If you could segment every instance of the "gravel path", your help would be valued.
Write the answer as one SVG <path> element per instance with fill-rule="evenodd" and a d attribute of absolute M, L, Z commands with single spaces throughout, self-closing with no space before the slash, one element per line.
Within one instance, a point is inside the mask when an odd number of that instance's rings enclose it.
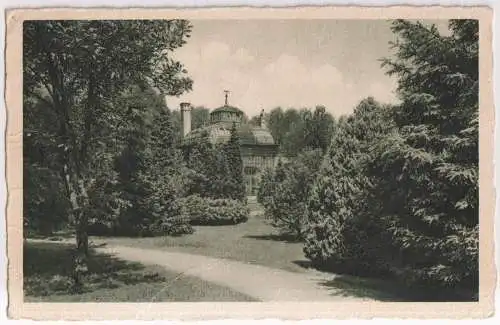
<path fill-rule="evenodd" d="M 154 264 L 162 266 L 170 270 L 197 277 L 209 282 L 223 285 L 262 301 L 344 301 L 349 300 L 356 301 L 360 299 L 336 295 L 333 289 L 321 286 L 321 282 L 328 280 L 324 274 L 312 272 L 302 274 L 284 271 L 263 266 L 234 261 L 184 253 L 163 251 L 158 250 L 109 245 L 95 249 L 99 252 L 110 254 L 122 259 L 147 264 Z M 331 281 L 332 274 L 328 277 Z"/>

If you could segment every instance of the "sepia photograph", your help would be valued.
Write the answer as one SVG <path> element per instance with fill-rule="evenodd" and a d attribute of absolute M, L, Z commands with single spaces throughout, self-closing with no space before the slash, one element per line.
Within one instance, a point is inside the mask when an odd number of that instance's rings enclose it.
<path fill-rule="evenodd" d="M 301 18 L 211 19 L 196 16 L 160 19 L 28 19 L 22 21 L 22 82 L 17 89 L 22 97 L 22 158 L 16 167 L 21 169 L 22 249 L 22 298 L 25 303 L 305 302 L 346 303 L 426 302 L 477 303 L 480 299 L 480 204 L 479 186 L 480 20 L 465 18 L 416 19 L 412 18 L 376 19 Z"/>

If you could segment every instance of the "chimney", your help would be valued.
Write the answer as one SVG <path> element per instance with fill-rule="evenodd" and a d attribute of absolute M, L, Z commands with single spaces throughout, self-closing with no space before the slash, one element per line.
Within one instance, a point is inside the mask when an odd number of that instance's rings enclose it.
<path fill-rule="evenodd" d="M 191 112 L 192 108 L 190 103 L 189 103 L 184 102 L 180 104 L 181 115 L 182 125 L 182 133 L 184 137 L 190 132 L 191 132 Z"/>

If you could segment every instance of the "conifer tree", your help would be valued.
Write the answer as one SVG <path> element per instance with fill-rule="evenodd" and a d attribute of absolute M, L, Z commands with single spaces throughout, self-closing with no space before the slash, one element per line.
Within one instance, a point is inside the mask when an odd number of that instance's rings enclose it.
<path fill-rule="evenodd" d="M 225 158 L 219 150 L 210 143 L 207 132 L 203 132 L 198 139 L 187 148 L 187 165 L 190 170 L 187 195 L 198 195 L 202 197 L 216 198 L 223 197 L 225 192 L 223 187 L 224 179 L 227 175 Z"/>
<path fill-rule="evenodd" d="M 239 138 L 235 124 L 233 124 L 230 133 L 230 138 L 223 148 L 229 172 L 227 175 L 227 182 L 230 188 L 229 190 L 228 197 L 234 199 L 239 200 L 243 200 L 245 196 L 245 187 L 243 179 L 243 162 L 241 156 Z"/>
<path fill-rule="evenodd" d="M 478 22 L 474 20 L 454 20 L 450 22 L 451 36 L 441 36 L 435 26 L 428 27 L 420 23 L 398 20 L 393 23 L 393 30 L 400 38 L 395 45 L 396 55 L 394 59 L 386 59 L 384 63 L 390 73 L 399 77 L 398 89 L 402 102 L 395 110 L 395 119 L 399 130 L 377 147 L 378 158 L 374 160 L 371 170 L 379 185 L 373 189 L 374 196 L 380 203 L 380 215 L 390 231 L 394 246 L 398 252 L 397 267 L 405 278 L 429 282 L 450 287 L 462 287 L 477 290 L 478 286 L 478 32 Z"/>
<path fill-rule="evenodd" d="M 150 190 L 145 200 L 153 220 L 150 226 L 150 232 L 161 234 L 175 234 L 190 233 L 193 231 L 188 220 L 182 219 L 180 208 L 177 203 L 177 199 L 183 183 L 183 176 L 184 166 L 180 152 L 176 147 L 174 134 L 170 110 L 161 104 L 161 98 L 157 98 L 158 105 L 154 115 L 150 139 L 148 146 L 148 169 L 144 175 L 150 185 Z"/>
<path fill-rule="evenodd" d="M 322 153 L 321 149 L 317 149 L 304 152 L 294 159 L 284 165 L 280 163 L 276 168 L 273 177 L 266 176 L 261 181 L 260 199 L 265 211 L 265 216 L 271 221 L 271 225 L 276 228 L 284 235 L 289 236 L 295 240 L 303 240 L 304 226 L 307 215 L 307 198 L 312 187 L 318 170 L 321 163 Z"/>
<path fill-rule="evenodd" d="M 120 212 L 115 224 L 116 229 L 119 233 L 129 235 L 136 235 L 140 230 L 142 224 L 147 223 L 146 219 L 148 216 L 143 200 L 150 190 L 148 185 L 143 176 L 147 168 L 146 148 L 147 138 L 149 135 L 146 120 L 146 113 L 144 109 L 144 104 L 139 96 L 135 96 L 135 89 L 123 95 L 117 103 L 123 102 L 127 103 L 126 113 L 123 118 L 125 124 L 120 131 L 124 145 L 123 149 L 115 161 L 115 167 L 118 174 L 118 179 L 117 186 L 119 190 L 121 199 L 126 202 L 126 206 Z"/>
<path fill-rule="evenodd" d="M 392 125 L 387 115 L 387 108 L 379 104 L 371 97 L 360 102 L 353 114 L 347 118 L 341 118 L 334 129 L 329 149 L 325 156 L 317 178 L 309 196 L 308 209 L 308 219 L 305 228 L 305 240 L 304 253 L 317 265 L 323 267 L 334 267 L 337 272 L 339 268 L 351 272 L 360 268 L 360 263 L 366 261 L 366 256 L 361 238 L 362 234 L 361 213 L 364 203 L 364 193 L 369 185 L 369 181 L 365 175 L 365 167 L 370 158 L 370 146 L 391 129 Z"/>

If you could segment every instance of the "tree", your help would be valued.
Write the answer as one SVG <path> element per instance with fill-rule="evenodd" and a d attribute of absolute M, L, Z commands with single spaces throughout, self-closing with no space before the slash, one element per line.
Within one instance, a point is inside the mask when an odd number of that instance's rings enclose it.
<path fill-rule="evenodd" d="M 313 113 L 306 114 L 304 120 L 304 147 L 312 149 L 321 149 L 324 153 L 328 148 L 332 133 L 332 128 L 334 124 L 334 119 L 330 114 L 326 112 L 326 108 L 323 106 L 317 106 Z"/>
<path fill-rule="evenodd" d="M 114 223 L 113 229 L 117 234 L 126 235 L 159 235 L 178 234 L 192 231 L 187 221 L 180 219 L 180 212 L 176 204 L 177 194 L 182 193 L 184 181 L 182 157 L 176 147 L 172 128 L 170 111 L 166 108 L 162 97 L 151 88 L 144 88 L 135 86 L 126 91 L 116 100 L 115 104 L 126 109 L 128 116 L 123 116 L 124 124 L 122 128 L 124 148 L 116 161 L 116 167 L 118 174 L 118 188 L 126 205 Z M 102 224 L 102 220 L 97 220 L 97 224 Z"/>
<path fill-rule="evenodd" d="M 359 270 L 366 271 L 369 265 L 362 265 L 372 259 L 366 253 L 365 238 L 365 232 L 369 227 L 365 222 L 364 196 L 370 184 L 365 172 L 366 164 L 371 160 L 370 147 L 392 128 L 392 124 L 388 114 L 388 109 L 377 102 L 372 98 L 367 98 L 359 103 L 352 115 L 347 118 L 341 118 L 334 129 L 331 142 L 313 187 L 310 192 L 307 210 L 308 215 L 305 230 L 305 242 L 304 251 L 307 257 L 312 260 L 314 264 L 337 271 L 350 271 Z"/>
<path fill-rule="evenodd" d="M 23 24 L 23 89 L 25 98 L 33 98 L 46 104 L 53 112 L 51 134 L 35 134 L 41 138 L 53 137 L 58 150 L 54 152 L 59 162 L 57 168 L 66 189 L 66 199 L 71 207 L 68 211 L 71 223 L 75 226 L 76 239 L 78 251 L 76 281 L 78 282 L 80 271 L 86 269 L 85 258 L 88 252 L 87 226 L 89 218 L 93 213 L 92 192 L 102 187 L 101 180 L 107 180 L 112 176 L 114 153 L 116 142 L 114 131 L 120 128 L 120 108 L 109 105 L 110 100 L 130 84 L 151 85 L 168 95 L 178 95 L 191 88 L 192 82 L 186 75 L 182 64 L 170 58 L 171 52 L 183 45 L 191 30 L 190 24 L 183 20 L 123 20 L 111 21 L 99 20 L 77 21 L 68 20 L 64 21 L 28 21 Z M 41 128 L 40 133 L 46 132 Z"/>
<path fill-rule="evenodd" d="M 307 214 L 307 199 L 322 160 L 322 150 L 314 150 L 302 153 L 291 161 L 285 164 L 278 164 L 273 173 L 269 171 L 262 178 L 258 197 L 265 210 L 265 216 L 270 220 L 272 225 L 281 231 L 285 236 L 291 236 L 296 240 L 302 240 L 304 233 L 304 226 Z"/>
<path fill-rule="evenodd" d="M 292 108 L 285 110 L 279 107 L 272 110 L 269 114 L 265 116 L 269 130 L 275 141 L 280 147 L 280 152 L 285 155 L 291 157 L 297 156 L 301 152 L 306 149 L 311 150 L 321 148 L 325 153 L 328 147 L 334 125 L 334 118 L 327 112 L 325 106 L 318 106 L 313 110 L 306 108 L 299 110 Z"/>
<path fill-rule="evenodd" d="M 207 132 L 203 132 L 200 137 L 196 142 L 192 144 L 186 150 L 187 165 L 190 169 L 189 180 L 187 195 L 197 195 L 208 198 L 226 198 L 228 194 L 227 179 L 229 172 L 227 161 L 222 146 L 214 146 L 210 143 Z"/>
<path fill-rule="evenodd" d="M 202 106 L 198 106 L 193 108 L 191 113 L 192 121 L 192 130 L 202 127 L 209 121 L 210 117 L 210 113 L 209 109 Z"/>
<path fill-rule="evenodd" d="M 149 182 L 151 190 L 145 198 L 149 213 L 152 215 L 153 221 L 149 228 L 151 233 L 168 234 L 175 234 L 192 233 L 193 229 L 189 224 L 189 220 L 183 217 L 180 207 L 177 201 L 184 191 L 184 187 L 186 184 L 185 175 L 186 169 L 184 165 L 181 153 L 175 146 L 175 137 L 173 129 L 170 110 L 164 106 L 160 106 L 155 112 L 154 118 L 154 122 L 151 126 L 152 130 L 150 140 L 148 144 L 148 154 L 149 168 L 145 176 Z"/>
<path fill-rule="evenodd" d="M 241 157 L 239 137 L 237 131 L 235 124 L 234 123 L 230 131 L 230 138 L 228 142 L 224 145 L 223 152 L 225 155 L 229 171 L 226 181 L 230 187 L 228 195 L 229 198 L 242 201 L 245 197 L 245 187 L 243 177 L 243 162 Z"/>
<path fill-rule="evenodd" d="M 392 29 L 399 37 L 394 46 L 397 55 L 392 59 L 385 59 L 383 63 L 389 74 L 398 76 L 398 90 L 402 103 L 395 108 L 394 114 L 398 131 L 379 144 L 376 151 L 378 155 L 370 168 L 379 185 L 373 189 L 374 196 L 381 203 L 379 213 L 393 237 L 392 243 L 398 258 L 392 262 L 406 279 L 429 282 L 451 288 L 461 287 L 473 290 L 477 296 L 478 282 L 478 22 L 474 20 L 452 20 L 450 24 L 451 36 L 441 36 L 435 26 L 426 26 L 421 23 L 398 20 L 393 23 Z"/>
<path fill-rule="evenodd" d="M 283 109 L 281 107 L 277 107 L 272 110 L 266 118 L 268 127 L 270 132 L 273 137 L 276 144 L 280 145 L 284 135 L 287 131 L 289 126 L 285 121 Z"/>
<path fill-rule="evenodd" d="M 149 223 L 145 220 L 149 218 L 147 206 L 143 202 L 150 189 L 144 178 L 148 165 L 146 154 L 146 147 L 149 135 L 149 127 L 146 120 L 149 112 L 145 109 L 144 97 L 139 95 L 144 94 L 139 90 L 134 88 L 130 91 L 125 92 L 117 103 L 126 109 L 123 119 L 124 123 L 122 125 L 123 149 L 116 158 L 115 167 L 118 174 L 117 182 L 117 186 L 120 192 L 122 200 L 126 203 L 126 207 L 121 210 L 116 222 L 118 230 L 121 234 L 134 235 L 138 233 L 142 233 L 141 229 L 143 225 Z"/>
<path fill-rule="evenodd" d="M 58 170 L 60 162 L 57 155 L 57 143 L 51 135 L 56 131 L 52 122 L 54 118 L 53 113 L 44 102 L 35 100 L 31 98 L 23 98 L 24 131 L 23 144 L 23 213 L 25 236 L 30 232 L 47 234 L 66 225 L 68 221 L 67 212 L 68 207 L 65 200 L 63 181 Z"/>

